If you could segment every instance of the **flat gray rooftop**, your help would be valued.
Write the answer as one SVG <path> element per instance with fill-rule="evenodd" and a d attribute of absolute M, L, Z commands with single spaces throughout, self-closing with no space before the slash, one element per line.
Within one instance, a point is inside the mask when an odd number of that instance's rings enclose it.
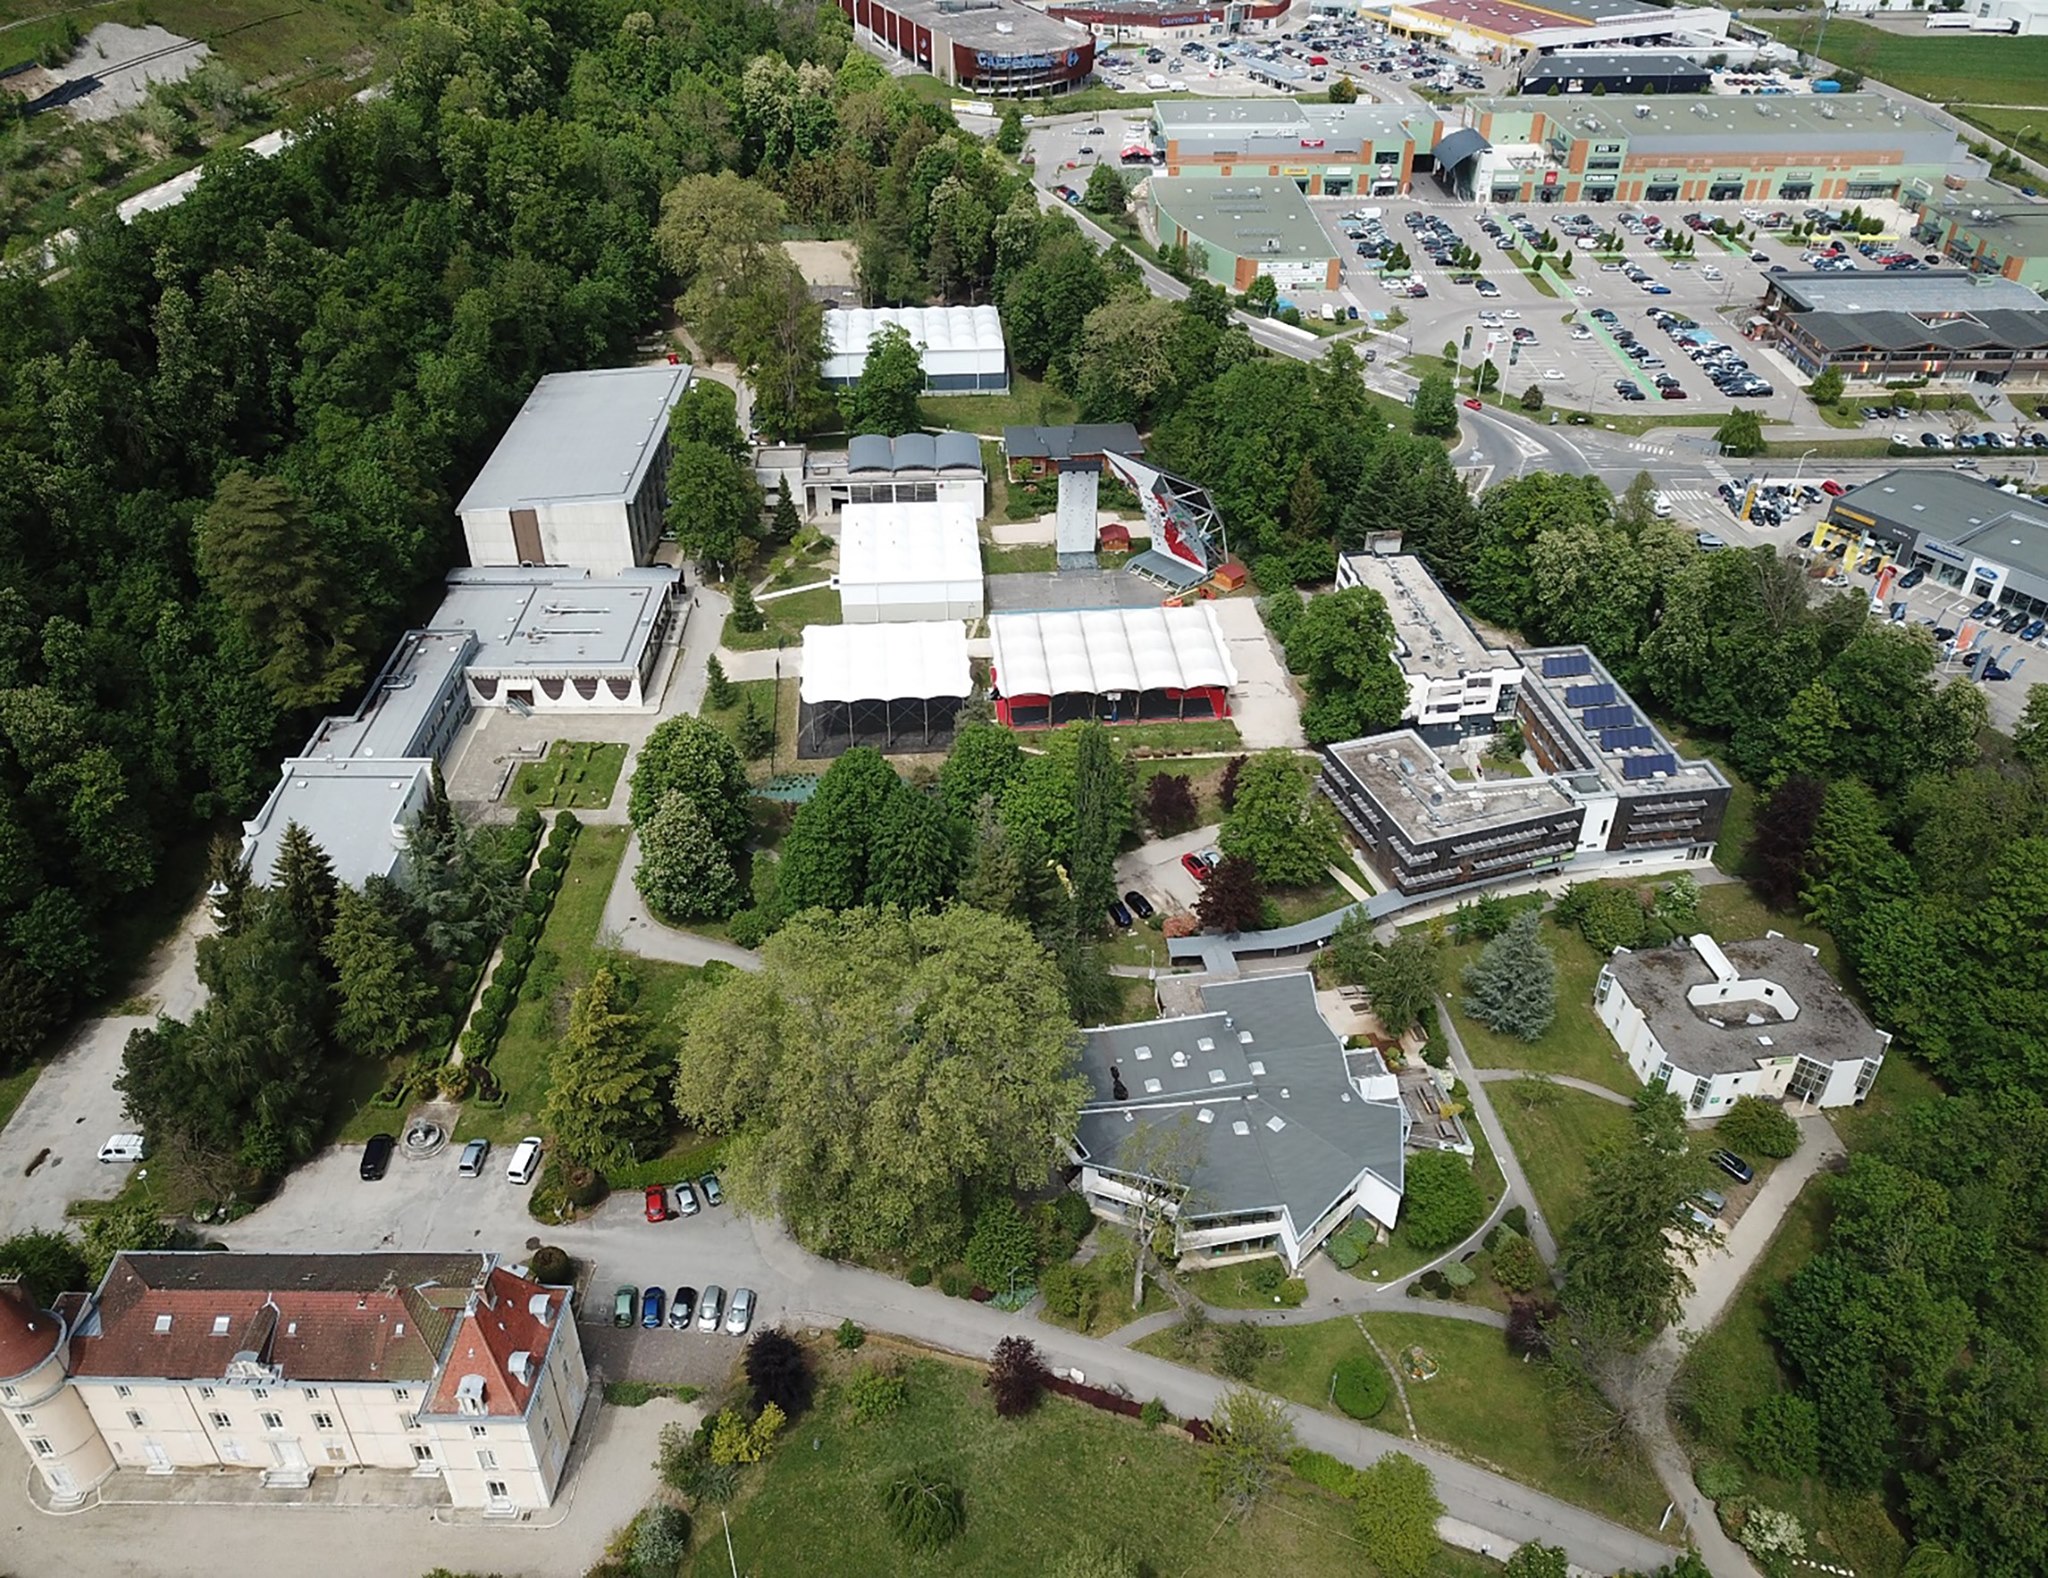
<path fill-rule="evenodd" d="M 1333 245 L 1293 180 L 1282 177 L 1255 181 L 1204 179 L 1170 179 L 1155 175 L 1149 183 L 1155 208 L 1189 233 L 1192 240 L 1223 248 L 1228 256 L 1293 260 L 1320 260 L 1334 257 Z"/>
<path fill-rule="evenodd" d="M 1288 1207 L 1296 1230 L 1305 1232 L 1368 1170 L 1397 1190 L 1402 1189 L 1406 1115 L 1399 1102 L 1366 1101 L 1353 1084 L 1342 1043 L 1317 1010 L 1310 976 L 1289 974 L 1207 984 L 1201 990 L 1205 1013 L 1085 1032 L 1080 1065 L 1094 1090 L 1081 1115 L 1077 1135 L 1092 1165 L 1116 1172 L 1118 1151 L 1129 1137 L 1155 1125 L 1186 1124 L 1201 1148 L 1190 1181 L 1188 1218 Z M 1115 1100 L 1111 1066 L 1120 1071 L 1129 1099 Z"/>
<path fill-rule="evenodd" d="M 564 569 L 462 569 L 449 574 L 449 591 L 435 619 L 436 628 L 474 630 L 480 644 L 469 660 L 471 670 L 494 671 L 517 668 L 589 670 L 636 667 L 652 634 L 662 604 L 680 576 L 669 567 L 642 567 L 606 578 Z"/>
<path fill-rule="evenodd" d="M 1547 777 L 1475 781 L 1454 780 L 1436 753 L 1413 730 L 1400 730 L 1330 747 L 1330 754 L 1363 785 L 1411 844 L 1422 844 L 1576 810 L 1579 804 Z"/>
<path fill-rule="evenodd" d="M 903 18 L 929 27 L 936 36 L 945 36 L 979 51 L 1010 55 L 1074 50 L 1091 36 L 1087 30 L 1009 0 L 891 0 L 888 7 Z"/>
<path fill-rule="evenodd" d="M 269 882 L 286 826 L 296 821 L 330 858 L 337 879 L 358 886 L 369 876 L 388 876 L 396 869 L 405 848 L 401 826 L 410 795 L 431 765 L 428 760 L 296 760 L 284 762 L 280 781 L 256 819 L 245 825 L 245 848 L 252 877 L 258 882 Z"/>
<path fill-rule="evenodd" d="M 1471 673 L 1518 669 L 1521 665 L 1508 650 L 1487 647 L 1418 558 L 1412 555 L 1359 554 L 1346 556 L 1347 567 L 1386 601 L 1402 651 L 1401 667 L 1436 678 L 1454 678 Z"/>
<path fill-rule="evenodd" d="M 1691 96 L 1616 94 L 1594 99 L 1577 96 L 1550 113 L 1552 121 L 1574 137 L 1627 139 L 1632 152 L 1649 152 L 1693 142 L 1712 149 L 1748 150 L 1883 148 L 1909 150 L 1908 163 L 1920 162 L 1956 145 L 1955 135 L 1920 111 L 1898 106 L 1878 94 L 1802 95 L 1715 98 Z M 1469 117 L 1493 111 L 1528 113 L 1532 107 L 1526 98 L 1484 98 L 1465 101 Z"/>
<path fill-rule="evenodd" d="M 2038 313 L 2048 309 L 2042 298 L 2017 280 L 1977 275 L 1961 269 L 1891 270 L 1860 269 L 1854 272 L 1801 272 L 1767 276 L 1767 283 L 1798 310 L 1847 314 L 1886 311 L 1936 315 L 1972 314 L 2001 309 Z"/>
<path fill-rule="evenodd" d="M 404 635 L 355 714 L 327 718 L 318 726 L 300 754 L 306 757 L 404 758 L 422 754 L 419 739 L 447 686 L 458 679 L 476 645 L 474 634 L 465 630 L 411 630 Z"/>
<path fill-rule="evenodd" d="M 1964 233 L 1974 235 L 2008 255 L 2036 257 L 2048 251 L 2048 203 L 2026 198 L 2014 189 L 1989 181 L 1973 181 L 1958 189 L 1944 186 L 1932 192 L 1922 217 L 1955 221 Z"/>
<path fill-rule="evenodd" d="M 1801 1056 L 1826 1064 L 1881 1056 L 1887 1043 L 1805 946 L 1785 936 L 1721 943 L 1721 951 L 1743 978 L 1782 986 L 1797 1006 L 1797 1016 L 1788 1020 L 1763 996 L 1715 1002 L 1708 1011 L 1690 1003 L 1687 992 L 1714 982 L 1716 974 L 1687 940 L 1657 949 L 1616 953 L 1605 966 L 1639 1009 L 1675 1067 L 1701 1075 L 1746 1072 L 1765 1060 Z"/>
<path fill-rule="evenodd" d="M 688 387 L 693 371 L 687 364 L 642 366 L 550 374 L 539 381 L 458 506 L 458 512 L 539 507 L 547 503 L 628 500 L 638 489 L 666 431 L 670 411 Z"/>
<path fill-rule="evenodd" d="M 2048 508 L 2026 496 L 2007 494 L 2001 488 L 1945 468 L 1901 468 L 1847 491 L 1831 503 L 1830 518 L 1856 528 L 1855 514 L 1952 545 L 2006 567 L 2048 576 Z"/>
<path fill-rule="evenodd" d="M 1379 143 L 1411 138 L 1425 148 L 1433 142 L 1440 118 L 1432 111 L 1405 106 L 1360 102 L 1348 105 L 1305 105 L 1286 99 L 1200 99 L 1158 101 L 1153 107 L 1153 126 L 1161 136 L 1193 145 L 1207 143 L 1235 148 L 1287 144 L 1297 152 L 1310 152 L 1324 158 L 1368 142 Z M 1304 150 L 1302 139 L 1323 139 L 1323 146 Z M 1274 63 L 1261 63 L 1262 69 L 1273 70 Z"/>

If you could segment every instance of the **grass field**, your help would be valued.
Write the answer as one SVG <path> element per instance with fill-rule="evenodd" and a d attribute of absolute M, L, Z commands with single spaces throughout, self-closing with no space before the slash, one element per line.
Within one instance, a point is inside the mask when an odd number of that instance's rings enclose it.
<path fill-rule="evenodd" d="M 1826 20 L 1825 57 L 1831 64 L 1881 80 L 1919 98 L 1941 103 L 1956 101 L 1996 105 L 2042 103 L 2048 78 L 2048 37 L 1984 37 L 1944 32 L 1900 34 L 1832 16 Z M 1822 21 L 1822 13 L 1812 12 L 1789 18 L 1758 15 L 1746 18 L 1781 41 L 1810 52 Z"/>
<path fill-rule="evenodd" d="M 2040 110 L 2005 108 L 1971 103 L 1948 105 L 1950 111 L 2038 160 L 2048 155 L 2048 118 Z M 2037 100 L 2048 94 L 2048 88 L 2035 95 Z"/>
<path fill-rule="evenodd" d="M 982 569 L 985 575 L 1031 572 L 1049 572 L 1057 568 L 1055 549 L 1049 545 L 996 546 L 984 543 L 981 548 Z"/>
<path fill-rule="evenodd" d="M 733 651 L 770 650 L 780 643 L 793 647 L 800 644 L 802 628 L 808 624 L 836 624 L 842 621 L 839 593 L 828 587 L 817 588 L 759 601 L 757 605 L 765 620 L 763 628 L 752 632 L 737 630 L 731 615 L 727 617 L 721 637 L 722 645 Z"/>
<path fill-rule="evenodd" d="M 508 797 L 515 806 L 548 809 L 600 809 L 610 805 L 627 748 L 621 743 L 554 741 L 544 761 L 520 768 L 514 775 Z"/>
<path fill-rule="evenodd" d="M 0 1077 L 0 1128 L 4 1128 L 31 1089 L 43 1066 L 41 1059 L 32 1059 Z"/>
<path fill-rule="evenodd" d="M 925 398 L 919 402 L 920 415 L 927 428 L 961 430 L 998 440 L 1004 427 L 1014 425 L 1061 425 L 1075 421 L 1079 409 L 1071 398 L 1049 386 L 1013 373 L 1011 390 L 1006 394 L 951 395 Z"/>
<path fill-rule="evenodd" d="M 908 1400 L 892 1421 L 867 1427 L 854 1423 L 829 1385 L 765 1468 L 748 1471 L 731 1517 L 732 1549 L 740 1572 L 764 1574 L 830 1571 L 838 1578 L 1043 1573 L 1086 1537 L 1125 1548 L 1144 1571 L 1181 1578 L 1240 1578 L 1249 1573 L 1285 1572 L 1301 1578 L 1366 1578 L 1379 1572 L 1352 1535 L 1349 1508 L 1341 1499 L 1284 1474 L 1264 1502 L 1246 1519 L 1227 1518 L 1203 1488 L 1203 1449 L 1179 1436 L 1053 1396 L 1020 1420 L 996 1420 L 977 1370 L 919 1358 L 907 1365 Z M 891 1535 L 878 1506 L 886 1484 L 913 1464 L 928 1464 L 953 1478 L 965 1491 L 966 1517 L 962 1534 L 932 1554 L 912 1557 Z M 700 1523 L 690 1578 L 721 1578 L 732 1569 L 715 1519 Z M 1495 1564 L 1443 1549 L 1429 1568 L 1429 1578 L 1483 1578 Z M 860 1360 L 881 1357 L 872 1341 Z"/>
<path fill-rule="evenodd" d="M 1476 958 L 1483 945 L 1476 941 L 1447 948 L 1445 978 L 1452 986 L 1448 997 L 1459 1032 L 1476 1068 L 1509 1068 L 1577 1076 L 1632 1096 L 1638 1083 L 1622 1060 L 1611 1033 L 1596 1019 L 1591 1000 L 1602 960 L 1576 931 L 1560 927 L 1552 916 L 1544 916 L 1540 936 L 1558 962 L 1557 1015 L 1550 1029 L 1535 1043 L 1493 1032 L 1463 1012 L 1460 976 L 1465 966 Z"/>
<path fill-rule="evenodd" d="M 1632 1120 L 1629 1109 L 1570 1088 L 1545 1085 L 1530 1090 L 1515 1082 L 1502 1082 L 1488 1087 L 1495 1109 L 1553 1231 L 1562 1232 L 1573 1219 L 1589 1183 L 1588 1155 L 1601 1143 L 1627 1135 Z"/>

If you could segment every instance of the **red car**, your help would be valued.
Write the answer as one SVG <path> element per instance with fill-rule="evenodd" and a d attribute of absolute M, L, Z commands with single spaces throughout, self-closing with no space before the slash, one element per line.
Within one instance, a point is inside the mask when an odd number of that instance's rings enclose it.
<path fill-rule="evenodd" d="M 1831 479 L 1824 479 L 1819 485 L 1823 493 L 1831 497 L 1841 496 L 1846 490 L 1841 484 Z"/>
<path fill-rule="evenodd" d="M 1483 402 L 1479 399 L 1475 397 L 1469 397 L 1463 400 L 1463 404 L 1466 408 L 1477 411 L 1483 409 Z"/>
<path fill-rule="evenodd" d="M 667 1192 L 664 1186 L 646 1186 L 645 1193 L 645 1210 L 646 1220 L 651 1223 L 660 1223 L 669 1219 L 670 1213 Z"/>
<path fill-rule="evenodd" d="M 1185 870 L 1198 882 L 1206 882 L 1211 874 L 1210 867 L 1199 853 L 1189 852 L 1180 856 L 1180 862 Z"/>

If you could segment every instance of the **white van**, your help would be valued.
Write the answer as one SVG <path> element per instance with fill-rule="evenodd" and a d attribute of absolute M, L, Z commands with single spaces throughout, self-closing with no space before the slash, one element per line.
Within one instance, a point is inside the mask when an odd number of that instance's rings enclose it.
<path fill-rule="evenodd" d="M 540 1137 L 530 1135 L 520 1141 L 514 1151 L 507 1168 L 508 1181 L 516 1185 L 527 1185 L 536 1176 L 541 1163 L 543 1143 Z"/>
<path fill-rule="evenodd" d="M 134 1163 L 146 1159 L 146 1143 L 143 1135 L 138 1132 L 112 1135 L 98 1150 L 98 1160 L 104 1163 Z"/>
<path fill-rule="evenodd" d="M 1321 305 L 1320 315 L 1323 322 L 1335 322 L 1338 318 L 1338 310 L 1333 304 L 1325 302 Z"/>
<path fill-rule="evenodd" d="M 1146 80 L 1148 88 L 1157 91 L 1169 88 L 1168 77 L 1158 73 L 1150 73 Z"/>

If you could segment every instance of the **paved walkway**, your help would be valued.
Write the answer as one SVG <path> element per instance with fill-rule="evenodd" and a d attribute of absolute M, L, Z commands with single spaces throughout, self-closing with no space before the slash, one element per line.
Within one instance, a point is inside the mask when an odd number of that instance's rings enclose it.
<path fill-rule="evenodd" d="M 631 836 L 600 922 L 600 938 L 611 938 L 624 952 L 652 959 L 694 966 L 720 961 L 742 969 L 757 970 L 761 967 L 759 954 L 720 940 L 669 926 L 651 916 L 633 881 L 639 860 L 638 832 Z"/>
<path fill-rule="evenodd" d="M 1437 1005 L 1438 1019 L 1447 1040 L 1453 1067 L 1465 1086 L 1471 1105 L 1471 1113 L 1479 1122 L 1507 1181 L 1508 1195 L 1525 1203 L 1530 1236 L 1547 1265 L 1556 1266 L 1559 1251 L 1553 1229 L 1544 1217 L 1537 1198 L 1491 1102 L 1484 1083 L 1473 1066 L 1447 1006 L 1440 1000 Z"/>
<path fill-rule="evenodd" d="M 1630 1097 L 1598 1083 L 1574 1076 L 1519 1069 L 1482 1069 L 1474 1071 L 1473 1077 L 1480 1083 L 1510 1082 L 1525 1079 L 1535 1079 L 1579 1091 L 1618 1105 L 1633 1107 L 1634 1103 Z"/>

